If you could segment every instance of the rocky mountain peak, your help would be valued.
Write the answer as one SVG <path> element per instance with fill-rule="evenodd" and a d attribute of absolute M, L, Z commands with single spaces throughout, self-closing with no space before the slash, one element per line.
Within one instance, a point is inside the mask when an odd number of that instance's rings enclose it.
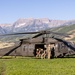
<path fill-rule="evenodd" d="M 19 19 L 12 24 L 0 24 L 1 27 L 0 28 L 1 29 L 0 33 L 4 33 L 4 32 L 8 33 L 15 32 L 22 32 L 35 31 L 43 30 L 51 28 L 56 27 L 67 25 L 75 24 L 75 20 L 68 20 L 70 21 L 62 20 L 53 20 L 46 18 L 35 18 L 37 19 L 31 18 L 27 18 L 23 19 L 25 18 L 21 18 Z"/>

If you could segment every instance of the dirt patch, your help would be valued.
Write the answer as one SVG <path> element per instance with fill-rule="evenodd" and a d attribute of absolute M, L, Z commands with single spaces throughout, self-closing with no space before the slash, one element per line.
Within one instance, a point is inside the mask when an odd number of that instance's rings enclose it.
<path fill-rule="evenodd" d="M 0 49 L 10 47 L 15 45 L 15 43 L 12 43 L 0 42 Z"/>
<path fill-rule="evenodd" d="M 68 35 L 71 37 L 66 37 L 63 39 L 67 40 L 70 40 L 74 38 L 75 37 L 75 33 L 71 34 L 73 35 Z"/>
<path fill-rule="evenodd" d="M 75 31 L 75 30 L 72 30 L 67 33 L 71 34 L 69 33 L 74 33 Z"/>

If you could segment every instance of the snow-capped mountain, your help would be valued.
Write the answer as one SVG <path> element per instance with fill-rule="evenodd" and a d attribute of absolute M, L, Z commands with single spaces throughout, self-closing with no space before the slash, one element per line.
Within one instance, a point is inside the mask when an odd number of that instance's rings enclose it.
<path fill-rule="evenodd" d="M 27 19 L 20 19 L 16 21 L 13 25 L 13 30 L 11 31 L 16 32 L 22 32 L 35 31 L 44 30 L 49 28 L 61 26 L 62 25 L 66 22 L 68 21 L 56 20 L 50 20 L 47 18 L 37 19 L 29 18 Z"/>
<path fill-rule="evenodd" d="M 10 24 L 0 24 L 1 28 L 2 28 L 4 33 L 11 33 L 12 29 L 12 25 Z"/>
<path fill-rule="evenodd" d="M 70 21 L 62 20 L 51 20 L 47 18 L 36 19 L 30 18 L 26 18 L 28 19 L 20 19 L 15 22 L 12 24 L 0 24 L 0 34 L 6 33 L 19 32 L 27 32 L 32 31 L 30 32 L 35 31 L 43 30 L 51 28 L 56 27 L 67 25 L 75 24 L 75 20 L 68 20 Z"/>
<path fill-rule="evenodd" d="M 2 34 L 6 33 L 6 32 L 0 25 L 0 34 Z"/>

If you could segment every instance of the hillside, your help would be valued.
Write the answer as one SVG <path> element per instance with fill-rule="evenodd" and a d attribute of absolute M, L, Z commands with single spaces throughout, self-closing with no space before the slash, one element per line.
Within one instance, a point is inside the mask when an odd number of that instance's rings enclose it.
<path fill-rule="evenodd" d="M 75 41 L 75 24 L 67 26 L 63 26 L 55 28 L 49 29 L 54 32 L 55 32 L 68 34 L 70 37 L 71 38 L 65 37 L 63 38 L 66 40 L 70 40 Z"/>
<path fill-rule="evenodd" d="M 15 22 L 12 24 L 0 24 L 0 34 L 7 34 L 11 33 L 26 32 L 32 32 L 44 30 L 49 30 L 55 32 L 64 33 L 71 34 L 73 34 L 69 36 L 71 36 L 71 40 L 74 40 L 75 36 L 74 38 L 75 33 L 74 35 L 75 30 L 73 29 L 75 29 L 75 25 L 73 24 L 75 24 L 75 20 L 71 20 L 67 21 L 63 20 L 51 20 L 47 18 L 36 19 L 30 18 L 26 18 L 28 19 L 19 19 Z M 15 41 L 16 40 L 17 41 L 21 38 L 31 37 L 33 35 L 13 35 L 11 36 L 0 36 L 0 41 Z M 52 35 L 53 37 L 54 34 L 50 34 L 50 37 Z M 55 35 L 55 36 L 59 37 L 56 35 Z"/>
<path fill-rule="evenodd" d="M 50 34 L 50 36 L 53 36 L 65 39 L 66 40 L 70 40 L 75 41 L 75 24 L 67 26 L 65 26 L 57 27 L 48 29 L 46 30 L 55 32 L 68 34 L 70 37 L 66 37 L 62 38 L 64 37 L 59 35 L 54 34 Z M 0 40 L 3 41 L 15 41 L 16 40 L 17 41 L 21 38 L 25 38 L 33 36 L 34 35 L 29 34 L 23 35 L 25 34 L 21 35 L 14 35 L 10 36 L 0 37 Z"/>

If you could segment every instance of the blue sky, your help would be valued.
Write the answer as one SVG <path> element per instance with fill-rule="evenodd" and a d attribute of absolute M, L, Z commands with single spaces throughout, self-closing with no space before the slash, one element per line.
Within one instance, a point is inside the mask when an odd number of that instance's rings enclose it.
<path fill-rule="evenodd" d="M 0 0 L 0 24 L 3 23 L 12 23 L 16 21 L 17 19 L 22 18 L 47 18 L 51 19 L 55 20 L 53 19 L 58 20 L 70 20 L 75 19 L 75 0 Z"/>

